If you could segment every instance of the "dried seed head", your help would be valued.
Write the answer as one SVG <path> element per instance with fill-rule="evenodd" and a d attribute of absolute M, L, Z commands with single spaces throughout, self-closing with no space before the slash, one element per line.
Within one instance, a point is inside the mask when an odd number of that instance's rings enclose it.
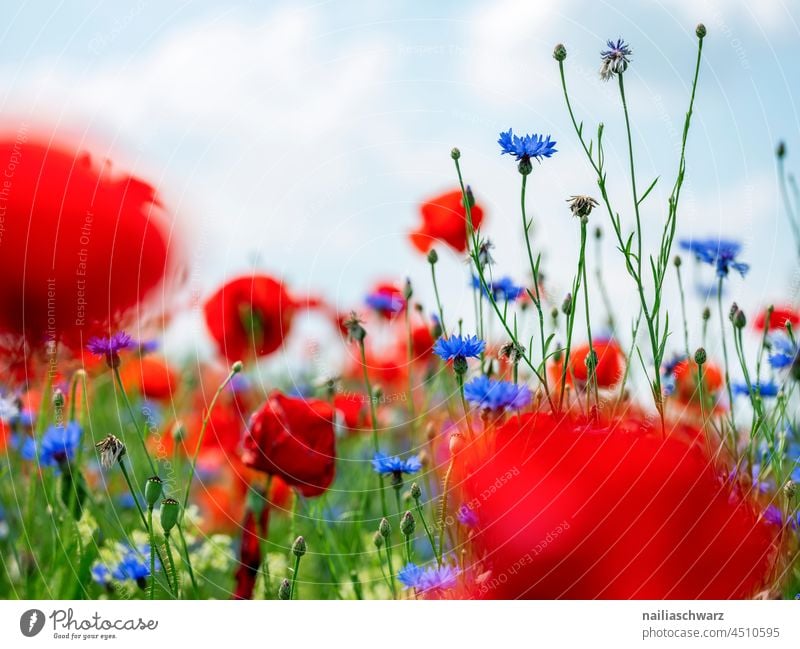
<path fill-rule="evenodd" d="M 120 439 L 110 433 L 103 440 L 96 444 L 96 448 L 99 453 L 101 466 L 107 470 L 113 467 L 126 453 L 125 445 Z"/>

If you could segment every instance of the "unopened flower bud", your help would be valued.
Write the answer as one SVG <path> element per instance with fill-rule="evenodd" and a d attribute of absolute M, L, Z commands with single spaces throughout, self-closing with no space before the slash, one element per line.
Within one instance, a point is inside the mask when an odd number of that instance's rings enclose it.
<path fill-rule="evenodd" d="M 458 356 L 453 359 L 453 366 L 454 372 L 458 375 L 464 375 L 468 370 L 468 362 L 464 356 Z"/>
<path fill-rule="evenodd" d="M 168 535 L 172 528 L 177 524 L 180 507 L 178 501 L 172 498 L 168 498 L 161 501 L 160 517 L 161 523 L 164 533 Z"/>
<path fill-rule="evenodd" d="M 384 539 L 380 532 L 381 531 L 376 531 L 373 536 L 373 544 L 375 545 L 376 549 L 380 549 L 383 545 L 384 541 Z"/>
<path fill-rule="evenodd" d="M 298 536 L 295 540 L 292 546 L 291 550 L 294 555 L 299 558 L 305 555 L 307 548 L 305 540 L 303 536 Z"/>
<path fill-rule="evenodd" d="M 560 43 L 555 46 L 553 53 L 553 56 L 556 61 L 561 62 L 565 60 L 567 56 L 567 52 L 565 46 Z"/>
<path fill-rule="evenodd" d="M 182 421 L 178 420 L 174 422 L 174 423 L 171 429 L 171 435 L 174 442 L 181 443 L 186 439 L 187 435 L 186 427 Z"/>
<path fill-rule="evenodd" d="M 291 592 L 291 584 L 288 579 L 284 578 L 281 582 L 278 591 L 278 598 L 281 600 L 289 600 Z"/>
<path fill-rule="evenodd" d="M 706 363 L 707 357 L 706 351 L 702 346 L 696 350 L 694 357 L 695 361 L 697 365 L 701 366 Z"/>
<path fill-rule="evenodd" d="M 411 492 L 411 497 L 415 500 L 419 500 L 421 496 L 421 490 L 417 483 L 415 482 L 411 484 L 410 494 Z"/>
<path fill-rule="evenodd" d="M 406 278 L 404 286 L 404 296 L 407 302 L 409 301 L 413 294 L 413 288 L 410 279 Z"/>
<path fill-rule="evenodd" d="M 456 147 L 451 148 L 451 157 L 453 160 L 457 160 L 460 158 L 461 154 L 460 150 Z"/>
<path fill-rule="evenodd" d="M 464 444 L 463 437 L 459 433 L 455 433 L 450 436 L 449 445 L 450 454 L 454 455 L 458 454 L 464 448 Z"/>
<path fill-rule="evenodd" d="M 746 317 L 744 313 L 741 309 L 737 309 L 732 320 L 735 328 L 742 329 L 746 326 Z"/>
<path fill-rule="evenodd" d="M 781 159 L 785 157 L 786 153 L 786 146 L 784 141 L 780 141 L 777 146 L 776 149 L 776 154 L 779 159 Z"/>
<path fill-rule="evenodd" d="M 63 407 L 65 402 L 64 394 L 61 389 L 57 388 L 53 392 L 52 397 L 52 401 L 54 408 L 59 409 Z"/>
<path fill-rule="evenodd" d="M 790 504 L 792 503 L 795 497 L 796 493 L 796 484 L 793 480 L 789 479 L 785 484 L 783 490 L 786 497 Z"/>
<path fill-rule="evenodd" d="M 386 518 L 382 518 L 379 524 L 378 532 L 383 539 L 387 539 L 391 533 L 391 526 L 389 522 Z"/>
<path fill-rule="evenodd" d="M 599 240 L 602 239 L 603 233 L 602 228 L 598 226 L 598 227 L 595 228 L 594 233 L 595 239 Z"/>
<path fill-rule="evenodd" d="M 702 314 L 702 318 L 704 321 L 708 321 L 711 317 L 711 313 L 710 308 L 706 307 L 703 310 Z"/>
<path fill-rule="evenodd" d="M 571 293 L 567 293 L 562 303 L 561 309 L 564 314 L 569 316 L 572 311 L 572 297 Z"/>
<path fill-rule="evenodd" d="M 428 263 L 432 265 L 436 264 L 438 261 L 438 254 L 435 248 L 431 248 L 429 252 L 428 251 L 427 259 Z"/>
<path fill-rule="evenodd" d="M 153 476 L 148 478 L 145 484 L 145 500 L 149 508 L 153 508 L 160 499 L 163 491 L 163 484 L 161 479 L 157 476 Z"/>
<path fill-rule="evenodd" d="M 701 39 L 702 39 L 706 36 L 707 32 L 706 26 L 702 23 L 699 23 L 696 27 L 696 36 Z"/>
<path fill-rule="evenodd" d="M 410 511 L 406 511 L 403 515 L 400 524 L 400 528 L 401 532 L 404 536 L 408 537 L 412 536 L 416 528 L 416 523 L 413 515 Z"/>
<path fill-rule="evenodd" d="M 680 256 L 676 255 L 673 260 L 674 265 L 676 268 L 680 268 L 682 264 L 682 260 Z"/>
<path fill-rule="evenodd" d="M 237 374 L 243 371 L 244 367 L 243 363 L 240 359 L 239 361 L 234 362 L 231 367 L 231 372 L 235 374 Z"/>

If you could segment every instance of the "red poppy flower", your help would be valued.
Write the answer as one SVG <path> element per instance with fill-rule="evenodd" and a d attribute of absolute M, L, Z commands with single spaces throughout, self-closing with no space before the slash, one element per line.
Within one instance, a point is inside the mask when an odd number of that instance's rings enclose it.
<path fill-rule="evenodd" d="M 616 385 L 621 379 L 624 369 L 624 355 L 616 342 L 607 340 L 593 341 L 593 348 L 598 358 L 598 362 L 595 374 L 597 379 L 598 388 L 610 388 Z M 588 379 L 588 370 L 586 364 L 586 360 L 589 355 L 590 349 L 588 343 L 570 350 L 570 364 L 573 376 L 577 382 L 585 383 Z"/>
<path fill-rule="evenodd" d="M 297 488 L 306 497 L 318 495 L 324 492 L 333 481 L 335 466 L 335 437 L 333 421 L 333 410 L 329 403 L 315 399 L 292 398 L 275 391 L 252 417 L 244 439 L 242 458 L 246 465 L 256 470 L 281 477 L 286 483 Z"/>
<path fill-rule="evenodd" d="M 757 503 L 717 473 L 699 441 L 677 429 L 665 438 L 642 420 L 629 418 L 595 429 L 583 420 L 539 414 L 511 418 L 497 433 L 495 454 L 474 460 L 475 471 L 466 477 L 464 500 L 480 520 L 472 538 L 479 583 L 466 596 L 486 598 L 655 599 L 750 598 L 767 585 L 778 550 L 779 528 L 760 516 Z"/>
<path fill-rule="evenodd" d="M 265 506 L 259 514 L 255 514 L 251 509 L 247 509 L 242 525 L 242 536 L 240 548 L 239 566 L 235 572 L 235 590 L 232 598 L 239 600 L 251 599 L 262 560 L 261 545 L 261 540 L 267 538 L 270 508 Z"/>
<path fill-rule="evenodd" d="M 334 407 L 341 417 L 345 428 L 355 431 L 360 429 L 369 421 L 368 408 L 368 400 L 365 394 L 347 392 L 349 393 L 337 394 L 334 398 Z"/>
<path fill-rule="evenodd" d="M 435 342 L 428 326 L 423 324 L 412 327 L 412 339 L 411 337 L 413 358 L 416 360 L 427 360 L 433 355 L 433 346 Z"/>
<path fill-rule="evenodd" d="M 698 400 L 699 396 L 697 389 L 699 369 L 697 363 L 693 360 L 684 359 L 673 366 L 672 373 L 675 379 L 675 395 L 683 404 Z M 707 361 L 703 366 L 703 393 L 705 397 L 715 395 L 723 386 L 723 376 L 721 371 L 713 362 Z"/>
<path fill-rule="evenodd" d="M 147 298 L 164 298 L 165 280 L 178 278 L 173 233 L 166 227 L 164 209 L 154 188 L 139 178 L 114 172 L 108 161 L 98 161 L 62 142 L 48 142 L 43 138 L 9 134 L 0 137 L 0 158 L 4 161 L 5 175 L 0 182 L 0 214 L 3 226 L 0 241 L 0 331 L 24 336 L 34 348 L 55 340 L 78 349 L 89 336 L 130 325 L 134 317 L 147 312 Z"/>
<path fill-rule="evenodd" d="M 226 283 L 210 296 L 203 307 L 207 327 L 221 354 L 230 362 L 269 355 L 279 349 L 290 330 L 297 305 L 279 280 L 263 275 L 238 277 Z"/>
<path fill-rule="evenodd" d="M 461 189 L 457 189 L 435 197 L 423 203 L 420 208 L 422 223 L 419 228 L 410 233 L 409 237 L 413 245 L 422 253 L 427 253 L 437 241 L 445 243 L 458 252 L 463 252 L 467 249 L 466 220 L 466 211 L 463 205 Z M 477 204 L 473 204 L 471 211 L 473 227 L 477 228 L 481 225 L 483 218 L 483 209 Z"/>
<path fill-rule="evenodd" d="M 794 308 L 790 306 L 775 306 L 770 314 L 768 309 L 762 310 L 757 316 L 754 322 L 754 327 L 760 331 L 768 330 L 769 331 L 785 329 L 787 322 L 794 328 L 800 323 L 800 313 Z"/>
<path fill-rule="evenodd" d="M 176 372 L 165 360 L 152 356 L 147 356 L 138 358 L 127 358 L 120 368 L 124 386 L 133 386 L 144 398 L 155 400 L 170 400 L 178 385 L 178 377 Z"/>

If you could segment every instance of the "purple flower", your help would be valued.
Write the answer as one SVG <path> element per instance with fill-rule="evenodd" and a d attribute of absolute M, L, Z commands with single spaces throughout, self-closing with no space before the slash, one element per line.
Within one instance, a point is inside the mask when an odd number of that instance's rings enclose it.
<path fill-rule="evenodd" d="M 632 52 L 629 46 L 621 39 L 617 39 L 617 41 L 607 40 L 607 50 L 601 51 L 602 62 L 600 72 L 601 79 L 605 81 L 609 80 L 614 74 L 621 74 L 627 69 Z"/>
<path fill-rule="evenodd" d="M 87 350 L 94 355 L 105 359 L 108 366 L 113 369 L 118 367 L 120 362 L 119 356 L 119 352 L 133 348 L 136 344 L 130 335 L 124 332 L 118 332 L 109 337 L 92 337 L 88 342 L 86 346 Z"/>
<path fill-rule="evenodd" d="M 457 578 L 460 572 L 458 568 L 447 565 L 429 567 L 425 569 L 410 562 L 398 572 L 398 580 L 407 588 L 414 588 L 421 593 L 431 594 L 452 588 L 456 585 Z"/>
<path fill-rule="evenodd" d="M 478 524 L 478 518 L 475 512 L 470 507 L 463 503 L 459 508 L 456 516 L 461 524 L 467 527 L 476 527 Z"/>

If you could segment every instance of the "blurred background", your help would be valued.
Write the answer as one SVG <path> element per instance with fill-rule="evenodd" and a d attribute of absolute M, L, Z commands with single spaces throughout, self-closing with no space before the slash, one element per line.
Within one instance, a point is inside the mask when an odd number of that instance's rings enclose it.
<path fill-rule="evenodd" d="M 557 42 L 566 44 L 568 82 L 576 111 L 590 133 L 604 122 L 610 193 L 626 224 L 632 224 L 624 126 L 617 85 L 598 79 L 599 53 L 607 39 L 623 37 L 635 53 L 626 79 L 641 189 L 661 177 L 642 212 L 655 247 L 677 169 L 681 134 L 696 54 L 695 25 L 702 20 L 708 28 L 692 130 L 687 151 L 688 175 L 679 216 L 678 237 L 722 236 L 741 240 L 752 270 L 746 281 L 733 276 L 728 295 L 750 311 L 770 301 L 794 301 L 798 283 L 796 250 L 779 196 L 774 151 L 779 139 L 787 141 L 787 169 L 800 171 L 799 28 L 790 0 L 677 0 L 625 1 L 584 0 L 393 2 L 188 2 L 32 1 L 6 8 L 0 30 L 0 113 L 7 121 L 44 124 L 92 144 L 94 152 L 154 183 L 186 233 L 191 266 L 188 296 L 165 341 L 171 355 L 208 354 L 200 310 L 202 298 L 227 277 L 259 269 L 283 278 L 296 294 L 320 293 L 343 310 L 359 305 L 376 279 L 413 279 L 416 296 L 433 309 L 428 264 L 408 243 L 407 233 L 417 225 L 419 203 L 456 183 L 450 148 L 460 147 L 465 178 L 488 213 L 485 232 L 494 243 L 495 274 L 527 279 L 519 212 L 519 175 L 512 160 L 499 154 L 499 131 L 550 133 L 558 143 L 558 154 L 536 167 L 529 181 L 529 213 L 534 216 L 534 246 L 542 252 L 550 289 L 559 301 L 569 288 L 577 257 L 579 228 L 564 202 L 571 194 L 599 194 L 569 121 L 552 52 Z M 472 306 L 465 263 L 441 247 L 440 273 L 446 312 L 471 322 Z M 604 269 L 624 332 L 638 302 L 609 235 L 604 242 Z M 695 327 L 705 300 L 694 291 L 713 280 L 713 270 L 686 263 L 690 319 Z M 310 323 L 291 343 L 303 346 L 323 328 Z M 592 220 L 611 235 L 605 214 L 597 210 Z M 598 328 L 605 317 L 598 297 L 593 297 Z M 668 300 L 677 305 L 677 291 L 672 281 Z"/>

